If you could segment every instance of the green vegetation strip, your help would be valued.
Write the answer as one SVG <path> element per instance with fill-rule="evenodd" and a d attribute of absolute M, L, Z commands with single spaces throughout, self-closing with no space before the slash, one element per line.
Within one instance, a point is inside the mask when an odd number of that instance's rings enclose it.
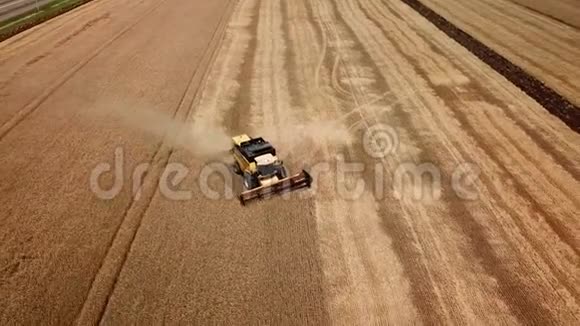
<path fill-rule="evenodd" d="M 29 11 L 1 22 L 0 23 L 0 42 L 13 36 L 37 25 L 71 10 L 93 0 L 55 0 L 40 6 L 38 11 L 36 8 Z"/>

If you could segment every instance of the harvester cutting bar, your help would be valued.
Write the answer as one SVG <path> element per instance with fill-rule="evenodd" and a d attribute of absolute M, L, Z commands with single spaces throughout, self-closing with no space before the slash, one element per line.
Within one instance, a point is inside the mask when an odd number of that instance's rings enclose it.
<path fill-rule="evenodd" d="M 275 194 L 279 194 L 288 191 L 292 191 L 300 189 L 306 187 L 310 188 L 312 183 L 312 177 L 304 170 L 300 173 L 295 175 L 281 180 L 273 184 L 256 188 L 243 192 L 239 197 L 241 203 L 243 206 L 247 202 L 252 200 L 271 196 Z"/>

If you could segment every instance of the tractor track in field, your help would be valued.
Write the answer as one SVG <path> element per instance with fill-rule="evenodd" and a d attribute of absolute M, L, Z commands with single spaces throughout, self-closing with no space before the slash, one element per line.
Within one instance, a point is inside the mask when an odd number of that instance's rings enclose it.
<path fill-rule="evenodd" d="M 69 38 L 71 31 L 67 29 L 68 25 L 78 19 L 85 19 L 89 22 L 93 16 L 103 10 L 103 7 L 107 8 L 107 13 L 110 14 L 115 9 L 122 10 L 126 9 L 138 11 L 140 6 L 139 2 L 133 1 L 128 1 L 124 4 L 128 7 L 125 8 L 117 6 L 113 8 L 114 0 L 100 0 L 96 2 L 89 2 L 82 6 L 63 15 L 58 16 L 50 20 L 43 23 L 43 28 L 38 28 L 34 31 L 25 31 L 14 36 L 0 43 L 0 53 L 2 53 L 2 58 L 0 58 L 0 65 L 11 59 L 16 55 L 44 39 L 53 38 L 55 33 L 62 33 L 58 35 L 63 39 Z"/>
<path fill-rule="evenodd" d="M 33 113 L 39 107 L 56 91 L 69 80 L 78 72 L 112 44 L 132 29 L 157 8 L 163 4 L 163 1 L 159 1 L 155 6 L 153 6 L 136 20 L 111 38 L 96 50 L 69 70 L 65 72 L 61 78 L 53 82 L 51 86 L 43 91 L 39 96 L 16 112 L 10 119 L 0 126 L 0 141 L 13 129 L 29 115 Z"/>
<path fill-rule="evenodd" d="M 190 81 L 188 87 L 182 97 L 176 111 L 173 112 L 173 117 L 185 120 L 190 114 L 193 107 L 192 102 L 197 95 L 198 87 L 193 88 L 194 94 L 188 96 L 188 88 L 194 84 L 199 85 L 204 78 L 204 71 L 206 71 L 210 65 L 213 57 L 219 47 L 219 39 L 224 32 L 228 21 L 228 10 L 221 12 L 221 22 L 218 27 L 214 32 L 214 36 L 210 41 L 210 46 L 203 47 L 206 53 L 203 60 L 197 62 L 198 68 L 193 70 L 193 74 Z M 72 78 L 78 76 L 78 72 L 91 63 L 91 61 L 104 51 L 109 49 L 112 44 L 123 36 L 134 30 L 135 26 L 163 4 L 158 2 L 154 6 L 150 7 L 146 12 L 133 22 L 123 29 L 112 38 L 105 41 L 103 45 L 94 52 L 86 59 L 81 60 L 79 64 L 64 74 L 66 78 L 62 78 L 55 86 L 51 85 L 47 94 L 44 95 L 31 104 L 35 104 L 34 108 L 37 108 L 44 103 L 45 100 L 60 90 L 63 85 Z M 162 170 L 165 164 L 159 161 L 170 161 L 173 150 L 172 150 L 169 145 L 164 145 L 165 139 L 158 144 L 157 149 L 154 153 L 151 160 L 158 169 L 156 170 Z M 82 321 L 90 320 L 94 322 L 101 318 L 97 315 L 103 316 L 102 315 L 106 306 L 106 302 L 101 308 L 97 307 L 90 307 L 87 312 L 83 311 L 85 314 L 78 317 Z M 145 176 L 147 185 L 153 190 L 148 197 L 151 199 L 156 188 L 156 181 L 151 181 L 151 173 L 147 173 Z M 128 203 L 128 208 L 125 208 L 125 215 L 129 215 L 134 206 L 135 202 L 131 196 L 131 199 Z M 95 296 L 99 296 L 101 294 L 105 294 L 104 300 L 108 301 L 109 293 L 100 293 L 97 288 Z M 33 110 L 28 112 L 19 122 L 27 121 L 26 119 Z M 150 200 L 144 202 L 140 200 L 140 207 L 143 202 L 146 206 L 150 206 Z M 114 287 L 116 276 L 112 275 L 113 286 L 110 290 L 111 292 Z M 112 243 L 107 247 L 112 247 L 114 242 L 118 241 L 117 237 L 115 236 Z M 125 225 L 126 216 L 124 217 L 119 225 Z M 18 122 L 9 130 L 14 130 L 19 126 Z M 103 281 L 103 278 L 107 278 L 107 272 L 104 272 L 105 276 L 96 281 Z M 119 270 L 115 273 L 117 276 L 123 264 L 122 263 L 118 266 Z M 161 150 L 163 147 L 167 147 L 163 155 Z M 231 8 L 232 1 L 226 2 L 231 6 L 223 8 Z M 145 208 L 140 216 L 144 215 L 147 207 Z M 124 253 L 125 257 L 126 257 L 129 247 Z M 91 298 L 98 302 L 100 299 Z M 134 230 L 133 239 L 137 230 Z M 93 285 L 95 285 L 95 280 L 92 281 Z M 98 319 L 94 319 L 96 315 Z M 6 136 L 6 133 L 1 136 Z M 113 257 L 112 260 L 116 260 Z M 90 313 L 96 313 L 93 315 Z M 7 316 L 3 316 L 4 319 Z M 118 234 L 119 231 L 115 232 Z M 204 69 L 199 69 L 201 67 Z M 18 114 L 22 112 L 21 110 Z"/>
<path fill-rule="evenodd" d="M 135 199 L 131 200 L 129 205 L 109 246 L 100 268 L 92 282 L 91 288 L 84 303 L 83 308 L 78 317 L 77 322 L 82 323 L 100 323 L 106 310 L 122 269 L 142 223 L 143 218 L 151 205 L 151 202 L 159 189 L 159 179 L 171 158 L 174 151 L 173 141 L 166 139 L 176 135 L 169 130 L 159 145 L 149 163 L 155 162 L 160 163 L 154 173 L 146 172 L 143 177 L 144 182 L 149 189 L 143 191 L 140 200 L 144 200 L 145 204 L 136 205 Z M 224 36 L 231 12 L 233 1 L 227 1 L 224 9 L 213 35 L 205 49 L 205 53 L 197 64 L 185 89 L 177 107 L 173 113 L 172 120 L 179 121 L 185 121 L 191 116 L 194 105 L 199 99 L 200 85 L 204 79 L 213 63 Z M 105 271 L 101 277 L 101 271 L 108 263 L 114 265 L 115 271 L 112 276 Z M 120 239 L 120 232 L 125 224 L 129 224 L 129 235 Z M 106 297 L 99 297 L 99 288 L 104 282 L 106 290 Z M 117 262 L 115 258 L 121 251 L 122 260 Z M 116 253 L 109 252 L 117 246 Z M 126 222 L 133 219 L 134 223 Z M 94 301 L 87 305 L 88 300 Z M 94 285 L 98 287 L 93 290 Z M 115 246 L 116 243 L 122 244 Z"/>
<path fill-rule="evenodd" d="M 241 83 L 240 88 L 235 99 L 232 101 L 238 105 L 230 107 L 224 119 L 224 127 L 229 130 L 234 134 L 240 134 L 246 132 L 249 123 L 244 123 L 250 112 L 252 104 L 250 94 L 251 96 L 251 85 L 248 83 Z M 254 59 L 257 42 L 257 34 L 259 17 L 254 17 L 251 24 L 246 27 L 248 35 L 251 35 L 248 43 L 247 41 L 247 48 L 242 57 L 242 62 L 237 79 L 246 78 L 251 79 L 254 72 Z M 260 5 L 260 1 L 256 1 L 255 7 L 252 11 L 256 13 L 255 15 L 258 16 Z"/>

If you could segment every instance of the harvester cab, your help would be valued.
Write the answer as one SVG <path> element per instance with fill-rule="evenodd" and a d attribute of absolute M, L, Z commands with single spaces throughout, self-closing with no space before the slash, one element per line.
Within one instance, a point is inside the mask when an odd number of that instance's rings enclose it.
<path fill-rule="evenodd" d="M 242 176 L 245 190 L 239 196 L 240 201 L 243 205 L 248 201 L 255 199 L 267 197 L 276 194 L 311 186 L 312 179 L 310 175 L 304 170 L 300 173 L 290 177 L 287 176 L 287 171 L 282 161 L 278 159 L 275 148 L 261 137 L 257 138 L 252 138 L 244 134 L 232 138 L 233 142 L 233 147 L 231 151 L 234 158 L 234 171 L 238 174 Z"/>

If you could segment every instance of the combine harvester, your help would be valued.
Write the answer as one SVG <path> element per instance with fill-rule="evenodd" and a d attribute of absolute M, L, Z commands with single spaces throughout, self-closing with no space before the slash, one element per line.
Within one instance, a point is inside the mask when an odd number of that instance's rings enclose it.
<path fill-rule="evenodd" d="M 231 151 L 235 161 L 234 166 L 234 171 L 243 177 L 243 183 L 245 190 L 240 194 L 239 198 L 242 205 L 251 200 L 267 197 L 287 191 L 292 191 L 306 187 L 310 188 L 312 181 L 311 176 L 304 170 L 300 173 L 290 177 L 287 176 L 287 171 L 282 162 L 277 158 L 275 148 L 261 137 L 257 138 L 252 138 L 244 134 L 232 138 L 233 142 L 233 147 Z"/>

